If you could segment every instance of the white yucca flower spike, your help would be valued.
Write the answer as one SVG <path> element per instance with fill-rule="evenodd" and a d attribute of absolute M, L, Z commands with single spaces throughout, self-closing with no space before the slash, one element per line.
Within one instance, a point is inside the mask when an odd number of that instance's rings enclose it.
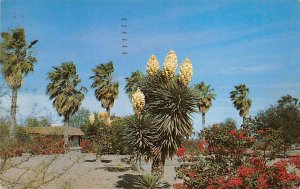
<path fill-rule="evenodd" d="M 149 59 L 147 63 L 147 71 L 148 75 L 153 76 L 159 69 L 159 63 L 155 55 L 152 55 Z"/>
<path fill-rule="evenodd" d="M 97 116 L 99 121 L 102 121 L 108 126 L 112 125 L 111 124 L 110 116 L 108 112 L 101 112 L 99 111 Z"/>
<path fill-rule="evenodd" d="M 104 119 L 108 119 L 110 117 L 108 113 L 106 112 L 100 112 L 99 110 L 97 117 L 98 115 L 98 120 L 100 121 Z"/>
<path fill-rule="evenodd" d="M 193 70 L 191 61 L 187 58 L 183 61 L 183 62 L 180 68 L 179 76 L 178 79 L 179 81 L 182 85 L 187 86 L 190 81 L 191 81 L 193 73 Z"/>
<path fill-rule="evenodd" d="M 95 121 L 95 117 L 94 113 L 91 113 L 89 117 L 89 121 L 91 125 L 93 125 Z"/>
<path fill-rule="evenodd" d="M 145 105 L 145 97 L 143 93 L 138 89 L 137 91 L 132 94 L 132 102 L 134 110 L 138 116 L 140 115 Z"/>
<path fill-rule="evenodd" d="M 177 56 L 175 52 L 176 51 L 170 50 L 166 57 L 166 60 L 165 58 L 162 74 L 166 79 L 168 81 L 172 78 L 174 77 L 177 66 L 178 66 L 177 61 Z"/>

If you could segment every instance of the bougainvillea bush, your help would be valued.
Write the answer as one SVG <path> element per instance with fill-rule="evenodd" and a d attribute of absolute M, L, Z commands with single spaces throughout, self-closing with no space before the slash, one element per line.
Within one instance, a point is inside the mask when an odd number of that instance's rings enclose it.
<path fill-rule="evenodd" d="M 25 147 L 29 153 L 36 155 L 43 154 L 41 155 L 59 154 L 63 154 L 64 152 L 64 141 L 62 137 L 50 136 L 36 136 L 31 138 L 30 143 L 28 146 L 29 147 Z"/>
<path fill-rule="evenodd" d="M 177 155 L 183 163 L 177 170 L 177 177 L 183 180 L 183 183 L 178 183 L 173 186 L 176 189 L 203 189 L 229 189 L 234 188 L 247 189 L 258 188 L 263 189 L 272 188 L 276 189 L 287 188 L 294 188 L 299 185 L 300 181 L 299 170 L 300 157 L 296 157 L 289 159 L 277 159 L 272 162 L 268 160 L 275 158 L 278 150 L 271 151 L 267 154 L 256 148 L 257 138 L 262 138 L 261 133 L 255 133 L 246 128 L 237 129 L 234 124 L 228 124 L 219 126 L 215 125 L 209 129 L 205 129 L 201 134 L 202 138 L 198 143 L 198 148 L 183 147 L 178 149 Z"/>

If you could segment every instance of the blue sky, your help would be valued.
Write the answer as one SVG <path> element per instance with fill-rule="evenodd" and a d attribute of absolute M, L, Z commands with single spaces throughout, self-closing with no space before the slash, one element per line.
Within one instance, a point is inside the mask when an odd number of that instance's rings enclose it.
<path fill-rule="evenodd" d="M 118 115 L 127 115 L 133 113 L 127 96 L 124 92 L 125 78 L 132 72 L 138 69 L 144 72 L 148 58 L 154 53 L 157 57 L 161 66 L 168 51 L 172 48 L 177 53 L 179 64 L 187 57 L 192 61 L 194 72 L 192 84 L 204 81 L 212 85 L 217 95 L 216 100 L 207 115 L 207 124 L 219 122 L 229 117 L 236 119 L 241 124 L 241 119 L 229 98 L 229 94 L 238 83 L 245 83 L 250 89 L 250 98 L 254 101 L 250 113 L 253 117 L 260 110 L 267 108 L 270 104 L 274 104 L 282 96 L 288 94 L 300 98 L 300 4 L 299 0 L 266 1 L 154 1 L 141 1 L 59 0 L 26 0 L 1 0 L 1 31 L 8 31 L 18 26 L 25 28 L 28 40 L 40 39 L 35 48 L 35 54 L 38 59 L 34 72 L 28 75 L 19 96 L 19 119 L 29 116 L 34 103 L 48 110 L 38 111 L 40 116 L 50 113 L 56 115 L 51 103 L 45 93 L 47 82 L 47 74 L 53 66 L 57 66 L 66 61 L 73 61 L 76 65 L 83 85 L 90 89 L 82 105 L 93 111 L 101 111 L 101 105 L 96 100 L 90 87 L 92 81 L 88 78 L 91 74 L 91 69 L 100 63 L 105 63 L 112 59 L 115 66 L 115 77 L 120 83 L 120 94 L 111 113 Z M 121 25 L 126 22 L 127 26 L 127 55 L 122 55 L 122 30 Z M 195 130 L 199 130 L 201 123 L 201 115 L 194 115 Z M 4 99 L 4 106 L 9 107 L 10 99 Z M 124 16 L 128 21 L 121 21 Z"/>

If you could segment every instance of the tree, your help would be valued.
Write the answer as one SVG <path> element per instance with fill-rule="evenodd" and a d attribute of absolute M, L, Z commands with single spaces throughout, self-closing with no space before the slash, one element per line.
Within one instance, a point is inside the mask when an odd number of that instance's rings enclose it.
<path fill-rule="evenodd" d="M 0 58 L 0 63 L 2 66 L 2 73 L 5 78 L 8 85 L 12 90 L 12 94 L 10 116 L 10 137 L 12 138 L 14 135 L 14 129 L 16 125 L 17 99 L 18 92 L 21 87 L 23 83 L 24 77 L 28 76 L 28 73 L 33 71 L 35 63 L 38 61 L 32 54 L 32 49 L 34 45 L 39 41 L 35 40 L 28 44 L 26 41 L 25 32 L 23 28 L 17 28 L 10 31 L 10 33 L 6 32 L 2 32 L 1 36 L 3 40 L 0 51 L 1 55 Z"/>
<path fill-rule="evenodd" d="M 236 86 L 235 87 L 236 90 L 235 90 L 230 93 L 230 97 L 233 102 L 235 108 L 239 111 L 239 114 L 242 118 L 243 116 L 243 125 L 244 125 L 246 121 L 246 117 L 249 113 L 249 110 L 252 104 L 252 100 L 248 98 L 249 93 L 249 89 L 245 84 L 241 84 Z"/>
<path fill-rule="evenodd" d="M 50 96 L 50 100 L 53 100 L 53 105 L 56 109 L 59 115 L 64 117 L 64 133 L 65 147 L 67 146 L 68 140 L 67 126 L 69 125 L 69 120 L 71 116 L 75 114 L 78 110 L 84 98 L 84 94 L 88 90 L 84 87 L 79 88 L 81 89 L 77 89 L 78 84 L 82 81 L 80 80 L 76 71 L 76 68 L 73 62 L 64 62 L 61 66 L 57 67 L 53 67 L 53 71 L 48 73 L 48 78 L 50 82 L 47 86 L 46 94 Z"/>
<path fill-rule="evenodd" d="M 288 145 L 295 143 L 300 143 L 300 107 L 298 103 L 294 103 L 299 100 L 288 95 L 281 98 L 276 105 L 272 105 L 265 110 L 261 111 L 255 116 L 254 121 L 254 126 L 255 130 L 264 130 L 269 128 L 277 130 L 282 128 L 283 132 L 283 136 L 285 144 Z M 284 98 L 288 96 L 289 98 Z M 291 99 L 287 100 L 286 99 Z"/>
<path fill-rule="evenodd" d="M 163 173 L 166 158 L 174 156 L 178 148 L 182 146 L 187 137 L 191 135 L 193 130 L 191 114 L 196 111 L 196 106 L 198 99 L 194 89 L 188 86 L 192 75 L 192 65 L 188 58 L 182 63 L 179 74 L 175 77 L 175 73 L 177 66 L 177 57 L 174 51 L 171 50 L 166 57 L 162 71 L 159 70 L 157 64 L 150 61 L 155 61 L 154 55 L 149 59 L 147 67 L 147 77 L 138 83 L 139 90 L 132 95 L 132 101 L 135 111 L 137 119 L 142 119 L 145 114 L 151 118 L 151 124 L 156 130 L 155 136 L 151 142 L 153 146 L 151 150 L 152 151 L 151 158 L 153 159 L 152 168 L 152 172 L 157 173 Z M 141 127 L 133 133 L 137 133 L 146 128 L 152 129 L 152 127 Z M 143 138 L 135 138 L 140 141 Z M 149 143 L 146 147 L 151 146 Z"/>
<path fill-rule="evenodd" d="M 51 122 L 48 118 L 44 117 L 42 117 L 39 119 L 35 117 L 30 117 L 26 119 L 25 124 L 28 127 L 49 127 L 51 123 Z"/>
<path fill-rule="evenodd" d="M 300 105 L 299 103 L 299 99 L 295 98 L 288 94 L 284 96 L 283 96 L 277 101 L 278 105 L 278 106 L 283 107 L 294 106 L 298 106 Z"/>
<path fill-rule="evenodd" d="M 138 83 L 142 80 L 143 80 L 145 76 L 144 75 L 143 73 L 138 70 L 134 72 L 132 72 L 130 77 L 127 77 L 125 78 L 126 80 L 125 90 L 129 97 L 130 99 L 131 97 L 132 93 L 136 91 L 138 88 Z"/>
<path fill-rule="evenodd" d="M 214 93 L 214 89 L 210 89 L 211 85 L 207 85 L 203 82 L 200 83 L 195 85 L 195 88 L 199 96 L 199 101 L 197 105 L 199 109 L 199 110 L 202 114 L 202 127 L 204 130 L 205 126 L 205 115 L 212 105 L 212 101 L 215 100 L 216 94 Z"/>
<path fill-rule="evenodd" d="M 87 126 L 89 123 L 89 119 L 90 111 L 87 109 L 82 107 L 82 108 L 79 109 L 75 114 L 71 116 L 69 122 L 71 126 L 75 127 L 80 128 L 84 126 Z"/>
<path fill-rule="evenodd" d="M 118 96 L 119 92 L 119 83 L 116 81 L 114 81 L 112 75 L 114 71 L 114 67 L 112 61 L 108 62 L 110 63 L 105 64 L 101 64 L 92 70 L 94 72 L 94 76 L 89 77 L 94 80 L 94 81 L 90 87 L 95 88 L 95 96 L 99 102 L 100 100 L 101 102 L 101 106 L 106 109 L 107 113 L 111 114 L 110 113 L 110 109 L 113 107 L 114 103 Z"/>

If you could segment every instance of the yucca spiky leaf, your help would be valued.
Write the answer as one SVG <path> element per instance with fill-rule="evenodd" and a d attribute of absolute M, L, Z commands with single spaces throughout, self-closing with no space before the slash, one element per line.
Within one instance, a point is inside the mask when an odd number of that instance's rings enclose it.
<path fill-rule="evenodd" d="M 145 175 L 140 175 L 135 179 L 134 184 L 134 188 L 139 189 L 160 189 L 164 187 L 164 185 L 161 181 L 161 176 L 159 175 L 155 175 L 147 174 Z"/>
<path fill-rule="evenodd" d="M 126 118 L 127 132 L 127 136 L 126 136 L 129 148 L 130 149 L 137 155 L 143 155 L 148 159 L 151 157 L 154 146 L 153 143 L 153 138 L 156 138 L 156 130 L 153 126 L 151 121 L 152 121 L 151 117 L 148 115 L 144 115 L 139 117 L 136 116 L 132 116 L 127 119 Z"/>
<path fill-rule="evenodd" d="M 164 77 L 159 71 L 157 74 L 151 77 L 147 77 L 143 83 L 142 81 L 140 88 L 145 96 L 146 104 L 144 109 L 146 113 L 151 115 L 153 118 L 152 123 L 157 129 L 157 133 L 161 136 L 156 139 L 155 143 L 160 152 L 160 155 L 164 157 L 168 156 L 172 157 L 175 153 L 178 147 L 180 147 L 184 141 L 186 137 L 192 135 L 192 125 L 191 114 L 196 111 L 196 105 L 198 100 L 196 94 L 194 90 L 188 87 L 182 87 L 182 85 L 177 82 L 177 78 L 174 77 L 170 82 L 164 83 Z"/>

